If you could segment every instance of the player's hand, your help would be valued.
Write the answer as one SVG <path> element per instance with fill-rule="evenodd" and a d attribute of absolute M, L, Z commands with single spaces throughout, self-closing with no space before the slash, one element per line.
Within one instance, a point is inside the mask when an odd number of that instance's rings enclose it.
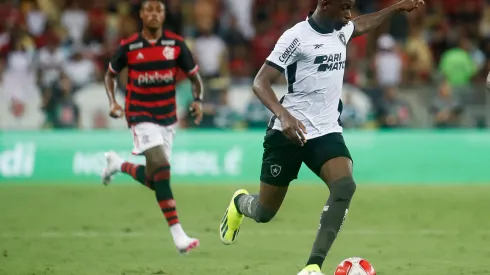
<path fill-rule="evenodd" d="M 305 135 L 307 133 L 306 128 L 300 121 L 294 118 L 289 112 L 285 111 L 279 116 L 280 122 L 281 120 L 282 131 L 288 138 L 296 144 L 302 147 L 307 141 Z"/>
<path fill-rule="evenodd" d="M 400 10 L 410 12 L 415 9 L 417 9 L 420 5 L 424 5 L 425 4 L 424 0 L 404 0 L 402 1 L 401 1 L 396 4 Z"/>
<path fill-rule="evenodd" d="M 490 72 L 489 72 L 486 79 L 486 86 L 487 90 L 490 90 Z"/>
<path fill-rule="evenodd" d="M 110 117 L 115 118 L 120 118 L 122 117 L 124 113 L 123 108 L 116 102 L 114 102 L 110 104 L 110 114 L 109 112 Z"/>
<path fill-rule="evenodd" d="M 196 100 L 194 101 L 193 101 L 189 109 L 191 113 L 191 117 L 192 115 L 195 119 L 194 122 L 197 126 L 198 125 L 201 123 L 203 115 L 202 109 L 202 105 L 201 101 Z"/>

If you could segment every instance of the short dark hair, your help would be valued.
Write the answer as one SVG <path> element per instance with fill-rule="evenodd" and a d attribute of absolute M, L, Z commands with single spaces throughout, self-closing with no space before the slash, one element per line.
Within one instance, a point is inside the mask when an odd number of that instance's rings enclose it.
<path fill-rule="evenodd" d="M 147 3 L 145 2 L 155 1 L 159 2 L 164 5 L 166 4 L 164 0 L 144 0 L 142 1 L 141 2 L 140 9 L 142 9 L 144 5 L 145 4 Z"/>

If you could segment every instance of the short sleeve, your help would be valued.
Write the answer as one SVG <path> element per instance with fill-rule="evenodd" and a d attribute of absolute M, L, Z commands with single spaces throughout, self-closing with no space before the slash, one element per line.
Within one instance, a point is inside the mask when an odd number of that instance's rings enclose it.
<path fill-rule="evenodd" d="M 178 66 L 182 69 L 182 71 L 188 75 L 192 75 L 198 72 L 198 67 L 195 62 L 192 54 L 186 43 L 183 41 L 179 41 L 180 50 L 180 54 L 177 61 L 178 62 Z"/>
<path fill-rule="evenodd" d="M 266 64 L 282 72 L 286 69 L 286 67 L 298 61 L 300 54 L 300 39 L 295 30 L 288 30 L 280 37 L 273 50 L 266 60 Z"/>
<path fill-rule="evenodd" d="M 347 43 L 351 39 L 355 29 L 355 25 L 353 21 L 349 21 L 342 29 L 346 37 L 346 38 Z"/>
<path fill-rule="evenodd" d="M 113 73 L 117 74 L 118 73 L 124 68 L 126 67 L 128 62 L 127 59 L 126 51 L 125 47 L 121 45 L 122 46 L 119 46 L 116 52 L 112 57 L 109 63 L 109 70 Z"/>

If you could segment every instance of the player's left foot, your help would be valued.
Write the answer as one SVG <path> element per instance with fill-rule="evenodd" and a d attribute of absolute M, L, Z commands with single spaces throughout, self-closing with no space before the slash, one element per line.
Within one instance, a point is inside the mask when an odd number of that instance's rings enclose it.
<path fill-rule="evenodd" d="M 188 237 L 184 240 L 176 244 L 177 249 L 180 254 L 186 255 L 192 250 L 199 247 L 200 243 L 201 242 L 197 239 Z"/>
<path fill-rule="evenodd" d="M 124 161 L 117 153 L 111 151 L 104 154 L 106 159 L 106 165 L 103 171 L 101 176 L 103 185 L 108 185 L 112 180 L 113 179 L 113 175 L 120 171 L 121 169 L 121 165 L 122 165 Z"/>
<path fill-rule="evenodd" d="M 310 265 L 306 266 L 303 270 L 298 273 L 297 275 L 323 275 L 325 274 L 321 273 L 321 270 L 319 266 L 315 264 L 316 265 Z"/>
<path fill-rule="evenodd" d="M 235 192 L 225 213 L 220 225 L 220 236 L 221 240 L 224 244 L 228 245 L 234 242 L 237 236 L 242 222 L 244 217 L 244 215 L 239 212 L 237 207 L 235 203 L 235 198 L 240 195 L 248 195 L 248 192 L 244 189 L 240 189 Z"/>

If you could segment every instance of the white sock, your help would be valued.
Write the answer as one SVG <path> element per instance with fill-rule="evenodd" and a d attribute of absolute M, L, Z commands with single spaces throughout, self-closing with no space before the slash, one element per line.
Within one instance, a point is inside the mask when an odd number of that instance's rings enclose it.
<path fill-rule="evenodd" d="M 116 168 L 117 166 L 117 171 L 120 172 L 122 171 L 122 167 L 123 163 L 127 162 L 124 159 L 120 158 L 116 158 L 114 160 Z"/>
<path fill-rule="evenodd" d="M 116 166 L 117 167 L 118 167 L 117 171 L 120 172 L 122 171 L 122 165 L 127 161 L 122 160 L 118 161 L 118 162 Z"/>
<path fill-rule="evenodd" d="M 178 224 L 173 225 L 170 227 L 170 231 L 172 235 L 174 242 L 177 243 L 183 239 L 188 237 L 184 231 L 180 223 L 176 223 Z"/>

